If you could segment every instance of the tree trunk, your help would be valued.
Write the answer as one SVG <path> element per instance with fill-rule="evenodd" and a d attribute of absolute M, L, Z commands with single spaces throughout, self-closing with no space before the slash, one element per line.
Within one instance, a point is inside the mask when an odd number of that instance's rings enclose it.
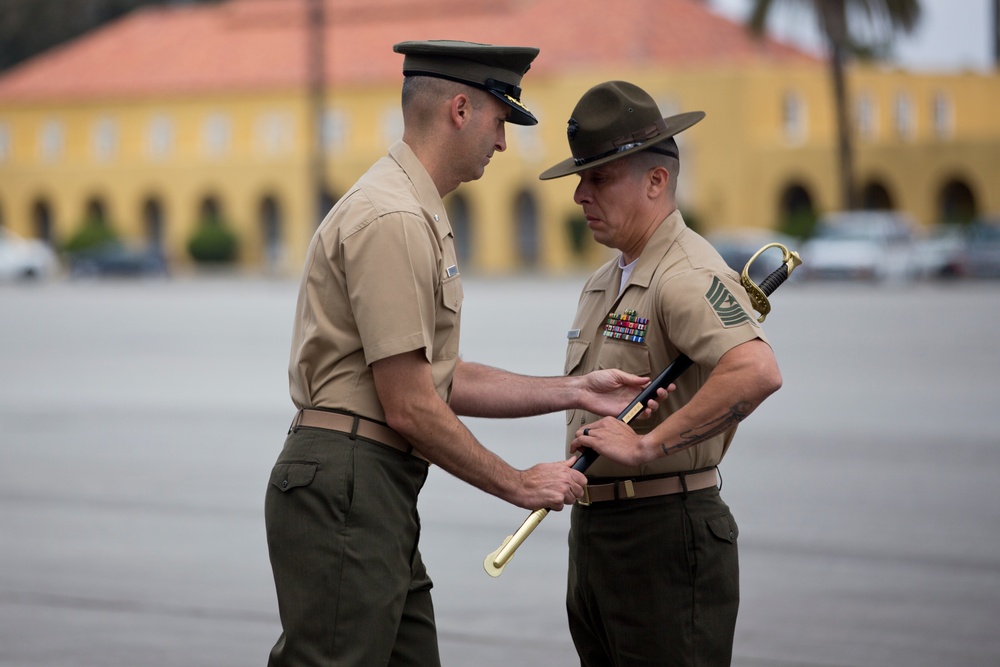
<path fill-rule="evenodd" d="M 820 13 L 821 24 L 830 47 L 830 70 L 832 80 L 837 127 L 837 155 L 840 186 L 840 206 L 843 211 L 857 208 L 857 203 L 852 150 L 853 136 L 850 114 L 850 97 L 846 82 L 845 64 L 848 41 L 846 6 L 844 0 L 834 1 L 816 2 L 817 9 Z"/>

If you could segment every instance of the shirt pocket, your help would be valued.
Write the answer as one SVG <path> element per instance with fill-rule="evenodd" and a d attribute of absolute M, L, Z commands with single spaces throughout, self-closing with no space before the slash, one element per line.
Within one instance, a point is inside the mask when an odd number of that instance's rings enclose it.
<path fill-rule="evenodd" d="M 461 306 L 464 299 L 464 292 L 459 274 L 443 279 L 441 288 L 442 294 L 442 306 L 451 311 L 457 313 L 461 310 Z"/>
<path fill-rule="evenodd" d="M 609 339 L 605 340 L 601 348 L 597 368 L 602 369 L 616 369 L 639 376 L 649 376 L 651 369 L 648 346 L 644 343 L 638 343 Z"/>
<path fill-rule="evenodd" d="M 564 375 L 580 375 L 579 370 L 585 355 L 589 347 L 589 341 L 581 340 L 569 340 L 564 367 Z M 573 423 L 576 419 L 577 409 L 568 409 L 566 413 L 567 424 Z"/>

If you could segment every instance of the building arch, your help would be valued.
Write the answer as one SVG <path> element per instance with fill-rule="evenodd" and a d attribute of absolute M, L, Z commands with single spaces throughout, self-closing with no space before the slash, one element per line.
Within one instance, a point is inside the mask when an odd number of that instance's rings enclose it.
<path fill-rule="evenodd" d="M 164 206 L 160 198 L 155 195 L 150 195 L 142 202 L 141 214 L 144 236 L 150 246 L 158 249 L 163 247 L 166 233 L 166 226 Z"/>
<path fill-rule="evenodd" d="M 943 183 L 938 193 L 937 200 L 937 222 L 946 223 L 968 223 L 978 216 L 978 204 L 974 193 L 971 187 L 965 180 L 958 177 L 952 177 Z"/>
<path fill-rule="evenodd" d="M 224 217 L 224 208 L 219 196 L 213 193 L 208 193 L 201 198 L 198 208 L 198 222 L 201 224 L 212 222 L 222 222 Z"/>
<path fill-rule="evenodd" d="M 453 233 L 457 257 L 460 267 L 469 265 L 474 263 L 473 249 L 475 232 L 471 214 L 470 206 L 466 197 L 461 194 L 451 194 L 445 204 L 448 217 Z"/>
<path fill-rule="evenodd" d="M 104 198 L 100 195 L 92 195 L 86 200 L 84 209 L 84 218 L 86 223 L 104 226 L 108 226 L 108 209 Z"/>
<path fill-rule="evenodd" d="M 283 208 L 279 199 L 275 194 L 269 193 L 260 200 L 258 211 L 258 221 L 265 264 L 269 268 L 275 268 L 282 263 L 284 252 L 284 219 Z"/>
<path fill-rule="evenodd" d="M 533 267 L 537 265 L 539 260 L 539 208 L 536 195 L 529 189 L 525 188 L 519 191 L 515 198 L 515 221 L 516 245 L 518 261 L 523 266 Z"/>
<path fill-rule="evenodd" d="M 35 237 L 50 243 L 54 243 L 54 215 L 52 209 L 52 205 L 46 196 L 40 196 L 35 199 L 31 206 L 31 218 L 33 230 Z"/>
<path fill-rule="evenodd" d="M 779 217 L 779 230 L 788 235 L 805 238 L 811 235 L 815 226 L 817 215 L 815 199 L 809 188 L 803 182 L 791 181 L 782 190 L 779 197 L 778 211 Z"/>
<path fill-rule="evenodd" d="M 864 184 L 861 190 L 861 201 L 862 207 L 866 210 L 893 210 L 896 206 L 895 199 L 889 189 L 882 181 L 875 179 L 871 179 Z"/>

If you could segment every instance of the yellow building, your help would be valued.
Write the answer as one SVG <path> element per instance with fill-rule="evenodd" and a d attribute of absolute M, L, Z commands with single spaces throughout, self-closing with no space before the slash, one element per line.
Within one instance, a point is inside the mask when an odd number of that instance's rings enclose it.
<path fill-rule="evenodd" d="M 608 79 L 627 79 L 651 91 L 665 113 L 702 109 L 708 119 L 680 137 L 683 166 L 679 193 L 682 209 L 703 232 L 741 227 L 774 228 L 790 210 L 804 205 L 819 213 L 838 207 L 833 110 L 825 63 L 774 40 L 755 41 L 739 26 L 693 0 L 625 0 L 612 6 L 602 0 L 466 0 L 325 0 L 321 42 L 311 40 L 310 0 L 230 0 L 219 5 L 146 8 L 0 75 L 0 222 L 25 235 L 64 243 L 89 216 L 103 219 L 126 239 L 161 244 L 175 263 L 188 263 L 187 243 L 205 217 L 219 216 L 237 233 L 243 265 L 297 273 L 319 214 L 401 135 L 401 57 L 391 52 L 392 43 L 409 39 L 452 39 L 540 46 L 541 54 L 524 80 L 523 99 L 541 121 L 535 128 L 508 126 L 508 150 L 492 162 L 483 180 L 463 186 L 447 200 L 466 269 L 494 273 L 530 268 L 559 271 L 598 261 L 605 253 L 574 225 L 573 178 L 541 183 L 536 174 L 568 155 L 564 128 L 577 99 L 588 87 Z M 928 75 L 866 67 L 849 71 L 857 129 L 857 173 L 867 206 L 900 208 L 925 226 L 949 218 L 1000 212 L 1000 116 L 1000 78 L 995 74 Z M 310 85 L 321 77 L 326 86 L 318 122 Z M 312 127 L 320 126 L 325 156 L 317 170 Z"/>

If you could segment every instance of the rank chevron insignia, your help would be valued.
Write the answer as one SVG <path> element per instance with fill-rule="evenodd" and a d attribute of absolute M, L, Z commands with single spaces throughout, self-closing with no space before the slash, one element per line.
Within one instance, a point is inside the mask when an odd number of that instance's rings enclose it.
<path fill-rule="evenodd" d="M 724 327 L 732 327 L 748 321 L 754 322 L 733 295 L 716 276 L 705 297 L 712 306 Z"/>

